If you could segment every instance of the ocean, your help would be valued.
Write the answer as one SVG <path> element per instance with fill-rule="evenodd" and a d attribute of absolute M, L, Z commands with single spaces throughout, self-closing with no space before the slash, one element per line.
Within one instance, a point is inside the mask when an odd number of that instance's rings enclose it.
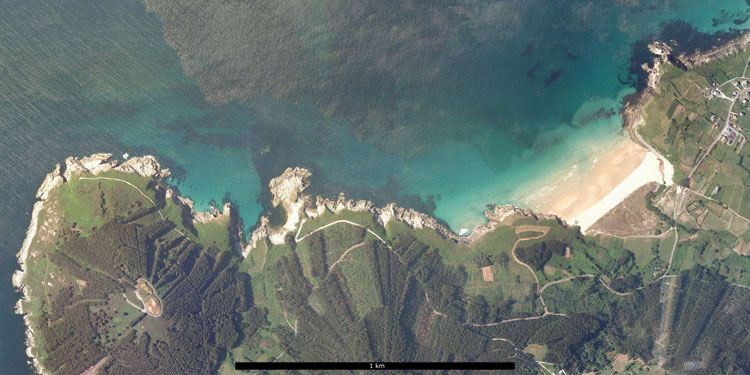
<path fill-rule="evenodd" d="M 115 0 L 4 1 L 0 21 L 0 184 L 5 204 L 0 214 L 0 317 L 0 374 L 30 374 L 24 350 L 24 325 L 12 309 L 19 296 L 10 284 L 36 192 L 45 174 L 66 157 L 102 152 L 154 155 L 174 173 L 172 182 L 202 210 L 228 199 L 235 203 L 249 231 L 267 203 L 267 183 L 287 167 L 300 165 L 313 171 L 311 193 L 334 197 L 340 193 L 381 204 L 392 201 L 433 214 L 457 231 L 482 223 L 486 204 L 532 205 L 534 195 L 572 171 L 589 168 L 594 158 L 624 136 L 617 113 L 623 97 L 638 87 L 637 68 L 647 57 L 642 46 L 654 38 L 678 40 L 682 49 L 708 46 L 748 26 L 748 4 L 743 0 L 709 1 L 556 1 L 526 0 L 441 2 L 390 1 L 279 1 L 263 5 L 228 1 L 207 2 L 209 11 L 186 12 L 189 2 L 155 1 Z"/>

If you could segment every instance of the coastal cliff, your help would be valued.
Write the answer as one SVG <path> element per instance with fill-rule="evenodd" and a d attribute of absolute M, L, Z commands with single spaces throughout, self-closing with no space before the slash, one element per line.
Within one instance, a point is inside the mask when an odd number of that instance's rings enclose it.
<path fill-rule="evenodd" d="M 385 227 L 391 219 L 407 224 L 412 229 L 432 229 L 443 237 L 456 242 L 471 243 L 501 225 L 507 224 L 506 219 L 520 216 L 533 218 L 537 220 L 554 220 L 561 224 L 566 225 L 561 219 L 554 215 L 539 214 L 527 209 L 523 209 L 509 205 L 495 205 L 484 211 L 487 223 L 475 227 L 469 236 L 460 236 L 431 216 L 413 209 L 400 207 L 393 202 L 381 207 L 376 207 L 371 201 L 347 199 L 342 192 L 337 199 L 310 196 L 302 193 L 309 185 L 310 172 L 304 168 L 296 167 L 286 169 L 280 176 L 271 180 L 269 187 L 272 197 L 272 203 L 274 207 L 281 205 L 285 210 L 287 217 L 285 224 L 278 228 L 272 227 L 268 217 L 262 216 L 242 254 L 247 257 L 251 250 L 257 247 L 260 241 L 268 241 L 272 244 L 283 244 L 286 234 L 293 234 L 297 229 L 297 224 L 306 219 L 314 219 L 327 212 L 335 214 L 345 210 L 356 212 L 366 212 L 372 214 L 378 223 Z"/>

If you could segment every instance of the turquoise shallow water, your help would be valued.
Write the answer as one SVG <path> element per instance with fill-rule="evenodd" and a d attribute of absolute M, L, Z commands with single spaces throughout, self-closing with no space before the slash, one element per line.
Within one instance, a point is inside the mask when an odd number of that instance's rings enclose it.
<path fill-rule="evenodd" d="M 574 165 L 583 169 L 590 165 L 592 154 L 619 138 L 621 123 L 615 114 L 622 95 L 632 92 L 634 83 L 628 77 L 634 43 L 650 33 L 698 44 L 699 35 L 664 22 L 681 19 L 703 32 L 724 31 L 749 24 L 733 22 L 748 17 L 746 1 L 598 2 L 478 1 L 468 9 L 468 18 L 457 21 L 433 9 L 434 23 L 448 18 L 445 39 L 432 39 L 435 31 L 419 23 L 421 14 L 402 24 L 427 32 L 400 40 L 380 26 L 367 44 L 357 45 L 343 36 L 351 25 L 338 26 L 336 17 L 315 14 L 308 31 L 319 21 L 331 26 L 311 41 L 303 31 L 304 47 L 322 56 L 315 68 L 321 79 L 277 68 L 268 71 L 268 93 L 220 104 L 205 100 L 231 84 L 197 69 L 186 74 L 185 62 L 165 39 L 162 20 L 135 0 L 55 1 L 4 1 L 0 21 L 0 191 L 6 193 L 0 219 L 0 273 L 7 281 L 0 284 L 0 375 L 29 373 L 23 349 L 23 324 L 11 309 L 18 297 L 10 283 L 37 189 L 45 174 L 67 156 L 104 152 L 156 155 L 174 174 L 174 183 L 202 209 L 227 197 L 237 204 L 248 229 L 263 210 L 264 186 L 288 166 L 301 165 L 314 171 L 312 193 L 336 196 L 339 192 L 383 204 L 390 201 L 431 212 L 457 230 L 483 222 L 482 211 L 487 203 L 527 204 L 526 198 Z M 222 65 L 215 68 L 229 77 L 254 75 L 237 68 L 237 73 Z M 243 58 L 243 49 L 228 49 L 227 61 Z M 269 56 L 289 56 L 259 42 L 258 49 L 268 48 Z M 392 53 L 393 62 L 379 59 L 379 52 Z M 299 95 L 289 95 L 285 87 L 297 87 Z M 225 86 L 206 86 L 210 77 Z M 295 86 L 287 75 L 303 82 Z M 196 67 L 211 61 L 195 60 Z M 392 52 L 415 51 L 413 55 Z"/>

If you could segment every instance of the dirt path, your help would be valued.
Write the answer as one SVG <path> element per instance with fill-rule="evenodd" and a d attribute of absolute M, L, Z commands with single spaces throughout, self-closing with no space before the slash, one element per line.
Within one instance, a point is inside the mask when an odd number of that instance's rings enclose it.
<path fill-rule="evenodd" d="M 587 234 L 593 236 L 600 235 L 604 235 L 610 237 L 618 238 L 622 239 L 637 238 L 662 238 L 666 236 L 675 228 L 671 228 L 666 231 L 660 234 L 656 235 L 636 235 L 622 236 L 600 231 L 588 231 Z"/>
<path fill-rule="evenodd" d="M 538 292 L 539 297 L 544 309 L 544 313 L 542 315 L 520 318 L 514 318 L 508 319 L 493 323 L 481 324 L 471 324 L 471 326 L 478 327 L 490 327 L 515 321 L 532 320 L 540 319 L 550 315 L 561 316 L 567 316 L 567 314 L 550 312 L 547 307 L 542 295 L 545 289 L 550 286 L 559 284 L 578 278 L 595 278 L 597 275 L 589 274 L 583 274 L 585 275 L 574 276 L 550 282 L 541 287 Z"/>
<path fill-rule="evenodd" d="M 525 241 L 538 239 L 544 237 L 549 231 L 549 227 L 536 226 L 530 225 L 523 225 L 515 228 L 515 233 L 518 234 L 531 231 L 542 233 L 540 235 L 525 238 L 521 238 L 516 241 L 511 249 L 511 253 L 513 258 L 515 262 L 526 267 L 530 271 L 534 278 L 537 285 L 537 290 L 541 289 L 540 288 L 540 283 L 533 269 L 527 264 L 520 261 L 515 254 L 515 250 L 520 242 Z"/>
<path fill-rule="evenodd" d="M 127 303 L 130 304 L 130 305 L 143 313 L 148 313 L 145 308 L 146 307 L 141 307 L 130 301 L 125 293 L 122 293 L 122 295 Z"/>
<path fill-rule="evenodd" d="M 297 327 L 296 329 L 298 319 L 295 319 L 295 323 L 293 327 L 289 320 L 290 319 L 288 319 L 286 311 L 282 309 L 283 314 L 286 322 L 288 326 L 292 329 L 295 335 L 297 334 Z"/>
<path fill-rule="evenodd" d="M 541 295 L 547 287 L 565 282 L 578 278 L 595 278 L 596 276 L 597 275 L 589 274 L 582 274 L 584 275 L 573 276 L 558 280 L 550 282 L 541 287 L 541 288 L 538 293 Z"/>
<path fill-rule="evenodd" d="M 377 234 L 365 226 L 348 220 L 338 220 L 325 225 L 312 231 L 301 237 L 299 237 L 302 227 L 306 220 L 304 219 L 300 222 L 300 226 L 296 235 L 295 236 L 295 242 L 299 242 L 302 241 L 310 235 L 333 225 L 343 223 L 352 225 L 366 229 L 366 231 L 376 237 L 381 242 L 394 254 L 398 257 L 401 257 L 396 253 L 395 253 L 390 245 Z M 445 317 L 445 314 L 435 309 L 429 301 L 429 297 L 425 291 L 426 304 L 431 308 L 434 314 Z M 345 252 L 329 269 L 329 271 L 333 269 L 333 266 L 343 259 L 344 255 L 355 248 L 363 244 L 362 242 L 349 248 Z"/>
<path fill-rule="evenodd" d="M 94 375 L 98 373 L 98 369 L 106 363 L 106 361 L 110 358 L 107 356 L 105 356 L 95 364 L 90 367 L 80 375 Z"/>
<path fill-rule="evenodd" d="M 526 232 L 538 232 L 542 233 L 542 236 L 546 235 L 549 232 L 550 228 L 546 226 L 528 225 L 520 225 L 515 228 L 515 234 L 518 234 Z"/>
<path fill-rule="evenodd" d="M 162 314 L 164 307 L 163 303 L 160 297 L 156 293 L 155 289 L 147 279 L 143 278 L 138 278 L 137 283 L 143 281 L 150 290 L 146 289 L 145 291 L 150 294 L 151 298 L 155 298 L 158 304 L 159 309 L 156 314 L 149 311 L 147 302 L 141 296 L 138 287 L 136 287 L 135 293 L 140 302 L 143 304 L 144 308 L 143 312 L 147 313 L 149 315 L 154 317 L 158 317 Z"/>
<path fill-rule="evenodd" d="M 127 181 L 121 179 L 108 177 L 82 177 L 84 176 L 78 178 L 81 180 L 108 180 L 121 182 L 126 184 L 130 186 L 136 190 L 142 196 L 150 202 L 154 206 L 156 206 L 155 202 L 138 188 L 138 187 L 131 183 Z M 157 211 L 162 219 L 165 220 L 165 218 L 158 209 Z"/>
<path fill-rule="evenodd" d="M 541 315 L 528 317 L 508 319 L 493 323 L 481 324 L 472 323 L 471 326 L 478 327 L 489 327 L 516 321 L 529 320 L 536 320 L 550 315 L 567 316 L 564 314 L 549 312 L 541 296 L 541 292 L 543 290 L 535 273 L 529 265 L 519 260 L 515 254 L 515 250 L 520 242 L 525 241 L 538 239 L 544 237 L 549 231 L 549 227 L 529 225 L 523 225 L 515 228 L 515 233 L 518 234 L 531 231 L 540 232 L 539 235 L 526 238 L 517 239 L 512 248 L 511 253 L 515 262 L 527 268 L 534 278 L 537 286 L 537 293 L 540 297 L 540 301 L 544 309 L 544 313 Z"/>
<path fill-rule="evenodd" d="M 528 317 L 508 319 L 493 323 L 481 324 L 472 323 L 471 326 L 478 327 L 489 327 L 516 321 L 531 320 L 540 319 L 550 315 L 561 316 L 567 316 L 567 314 L 550 312 L 543 298 L 543 292 L 550 286 L 560 284 L 578 278 L 597 278 L 597 276 L 592 274 L 586 274 L 568 277 L 563 279 L 553 281 L 541 286 L 535 273 L 530 266 L 520 261 L 515 254 L 515 250 L 520 242 L 523 241 L 538 239 L 544 237 L 549 231 L 549 227 L 536 226 L 530 225 L 524 225 L 516 228 L 516 234 L 531 231 L 541 232 L 540 235 L 531 237 L 518 239 L 511 250 L 514 261 L 526 267 L 533 275 L 537 285 L 537 294 L 544 311 L 542 315 Z M 602 284 L 611 292 L 619 296 L 627 295 L 633 293 L 620 293 L 613 290 L 602 281 Z"/>
<path fill-rule="evenodd" d="M 635 291 L 623 292 L 618 292 L 613 289 L 600 278 L 601 279 L 599 279 L 602 285 L 610 292 L 616 295 L 621 296 L 626 296 L 630 295 Z M 643 288 L 646 286 L 642 286 L 634 290 L 638 290 Z"/>
<path fill-rule="evenodd" d="M 347 254 L 351 251 L 363 245 L 365 243 L 363 242 L 360 243 L 352 246 L 345 251 L 334 263 L 330 266 L 328 271 L 331 272 L 338 263 L 342 261 Z"/>
<path fill-rule="evenodd" d="M 718 201 L 713 198 L 707 196 L 696 191 L 686 188 L 685 190 L 690 192 L 691 193 L 701 197 L 708 200 L 721 204 L 722 203 Z M 750 219 L 747 218 L 741 215 L 733 210 L 727 206 L 726 210 L 738 217 L 749 223 L 750 223 Z M 742 191 L 741 194 L 740 198 L 740 202 L 742 202 L 742 195 L 744 195 L 744 186 Z M 743 185 L 738 185 L 741 186 Z M 733 193 L 734 195 L 734 190 Z"/>

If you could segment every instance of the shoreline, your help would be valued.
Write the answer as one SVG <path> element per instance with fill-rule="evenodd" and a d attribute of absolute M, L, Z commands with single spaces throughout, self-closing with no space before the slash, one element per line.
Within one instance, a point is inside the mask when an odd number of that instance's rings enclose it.
<path fill-rule="evenodd" d="M 24 304 L 31 301 L 30 294 L 27 286 L 22 283 L 27 270 L 26 262 L 31 244 L 36 237 L 38 225 L 38 217 L 44 205 L 44 200 L 35 202 L 31 217 L 31 221 L 29 226 L 21 249 L 17 255 L 20 269 L 15 271 L 12 277 L 13 286 L 19 289 L 23 296 L 16 302 L 15 309 L 16 314 L 22 315 L 26 328 L 25 332 L 26 336 L 25 345 L 26 343 L 26 354 L 31 359 L 27 362 L 34 367 L 37 374 L 46 374 L 38 359 L 33 352 L 33 348 L 36 346 L 34 333 L 31 322 L 31 311 L 24 311 Z"/>
<path fill-rule="evenodd" d="M 472 243 L 497 227 L 504 225 L 509 217 L 529 217 L 539 220 L 553 220 L 567 227 L 567 223 L 554 214 L 541 214 L 529 209 L 520 208 L 512 205 L 493 205 L 483 212 L 488 222 L 474 227 L 470 235 L 464 236 L 458 234 L 431 215 L 397 206 L 394 202 L 377 208 L 371 201 L 347 199 L 342 193 L 334 200 L 319 196 L 313 197 L 302 192 L 309 186 L 310 172 L 302 167 L 286 168 L 282 174 L 268 182 L 274 207 L 281 206 L 287 213 L 287 222 L 276 229 L 270 225 L 270 219 L 266 216 L 261 216 L 256 227 L 252 232 L 242 252 L 243 257 L 248 257 L 252 250 L 258 248 L 259 242 L 274 244 L 283 244 L 286 235 L 297 233 L 300 229 L 296 225 L 308 219 L 317 218 L 327 212 L 334 214 L 344 210 L 371 213 L 378 224 L 384 228 L 392 219 L 401 222 L 414 229 L 430 229 L 442 236 L 457 243 Z"/>

